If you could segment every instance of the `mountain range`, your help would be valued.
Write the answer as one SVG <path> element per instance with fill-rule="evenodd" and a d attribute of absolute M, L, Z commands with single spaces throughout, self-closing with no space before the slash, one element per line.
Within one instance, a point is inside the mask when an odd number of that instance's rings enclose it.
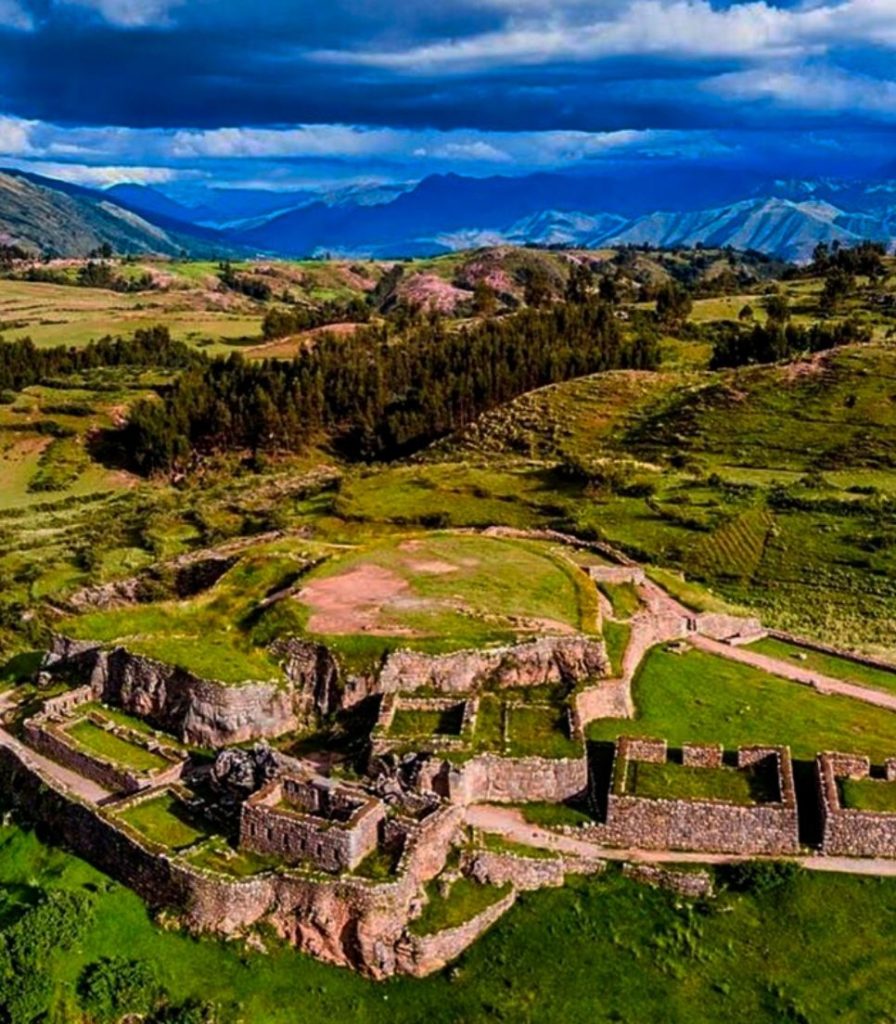
<path fill-rule="evenodd" d="M 676 247 L 701 244 L 757 250 L 780 258 L 804 262 L 819 242 L 850 244 L 866 238 L 889 242 L 896 240 L 896 176 L 865 181 L 809 180 L 767 180 L 748 173 L 674 167 L 618 169 L 587 174 L 542 173 L 516 177 L 468 178 L 456 175 L 434 175 L 414 185 L 358 185 L 327 192 L 208 188 L 186 201 L 157 188 L 123 183 L 101 191 L 17 171 L 0 171 L 0 239 L 63 255 L 84 255 L 106 242 L 121 252 L 230 256 L 251 254 L 297 257 L 322 255 L 392 257 L 432 255 L 465 248 L 506 243 L 590 248 L 625 244 Z"/>

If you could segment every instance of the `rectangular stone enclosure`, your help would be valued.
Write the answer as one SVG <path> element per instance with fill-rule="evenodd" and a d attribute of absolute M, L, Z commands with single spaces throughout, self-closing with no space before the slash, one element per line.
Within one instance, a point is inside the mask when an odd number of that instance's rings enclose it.
<path fill-rule="evenodd" d="M 799 851 L 798 817 L 790 752 L 787 747 L 746 747 L 738 750 L 731 767 L 724 767 L 721 747 L 706 745 L 687 745 L 682 748 L 680 761 L 670 761 L 665 741 L 622 737 L 617 743 L 607 808 L 606 824 L 602 829 L 606 841 L 624 847 L 754 855 L 786 855 Z M 718 791 L 739 790 L 740 799 L 710 796 L 683 797 L 670 792 L 669 797 L 655 794 L 639 795 L 634 782 L 639 764 L 661 768 L 675 765 L 682 773 L 707 772 L 706 782 L 714 781 L 710 773 L 744 773 L 744 779 L 718 774 L 719 781 L 727 784 Z M 746 780 L 761 772 L 766 791 L 757 794 Z"/>
<path fill-rule="evenodd" d="M 887 759 L 881 771 L 873 774 L 870 761 L 867 757 L 831 752 L 819 754 L 816 762 L 822 829 L 822 854 L 833 856 L 876 857 L 896 857 L 896 759 Z M 867 796 L 868 807 L 848 806 L 844 791 L 850 782 L 861 784 Z M 879 809 L 892 804 L 893 810 Z"/>
<path fill-rule="evenodd" d="M 284 776 L 264 787 L 248 799 L 242 807 L 240 825 L 240 847 L 258 853 L 277 856 L 289 863 L 309 862 L 319 869 L 333 873 L 352 870 L 378 846 L 380 824 L 385 817 L 385 807 L 381 801 L 359 789 L 318 776 L 306 777 Z"/>

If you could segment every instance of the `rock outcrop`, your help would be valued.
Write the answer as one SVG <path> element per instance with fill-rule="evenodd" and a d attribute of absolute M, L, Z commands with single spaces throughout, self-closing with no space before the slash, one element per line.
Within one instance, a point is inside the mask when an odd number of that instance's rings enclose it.
<path fill-rule="evenodd" d="M 427 688 L 443 693 L 470 693 L 487 686 L 499 688 L 535 687 L 558 684 L 574 685 L 587 680 L 605 677 L 611 669 L 603 641 L 582 635 L 567 637 L 549 637 L 509 646 L 478 650 L 466 650 L 443 655 L 432 655 L 406 650 L 397 651 L 388 656 L 379 675 L 377 688 L 381 693 L 406 692 Z"/>
<path fill-rule="evenodd" d="M 108 649 L 97 643 L 56 636 L 42 668 L 89 682 L 97 699 L 123 708 L 194 745 L 213 747 L 278 736 L 308 723 L 316 713 L 329 714 L 336 689 L 335 665 L 325 648 L 299 641 L 284 666 L 285 680 L 228 685 L 199 677 L 185 669 L 128 651 L 122 647 Z M 318 694 L 326 703 L 318 704 Z"/>

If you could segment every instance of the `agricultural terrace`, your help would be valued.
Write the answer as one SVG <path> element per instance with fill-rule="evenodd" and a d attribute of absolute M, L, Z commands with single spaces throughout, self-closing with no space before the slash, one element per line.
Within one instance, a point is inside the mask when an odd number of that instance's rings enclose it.
<path fill-rule="evenodd" d="M 613 741 L 619 736 L 635 732 L 666 737 L 671 747 L 689 742 L 722 743 L 726 749 L 750 745 L 789 745 L 796 759 L 812 761 L 822 749 L 867 754 L 879 762 L 896 753 L 896 714 L 847 697 L 822 694 L 745 665 L 694 650 L 681 654 L 660 648 L 650 651 L 633 681 L 636 721 L 605 719 L 591 723 L 587 735 L 594 741 Z"/>
<path fill-rule="evenodd" d="M 841 805 L 845 808 L 870 812 L 896 813 L 896 783 L 874 778 L 853 779 L 849 778 L 837 778 L 837 785 L 839 790 Z"/>
<path fill-rule="evenodd" d="M 66 729 L 67 736 L 79 746 L 90 753 L 127 768 L 142 772 L 150 772 L 167 767 L 169 762 L 157 754 L 107 730 L 85 717 L 77 720 Z"/>
<path fill-rule="evenodd" d="M 206 837 L 208 833 L 184 801 L 171 791 L 166 790 L 157 796 L 141 800 L 121 811 L 118 815 L 123 822 L 147 838 L 151 842 L 177 851 L 193 845 Z"/>
<path fill-rule="evenodd" d="M 475 726 L 471 736 L 463 738 L 463 745 L 444 752 L 446 758 L 457 761 L 476 754 L 486 752 L 518 757 L 537 755 L 550 758 L 579 757 L 582 751 L 581 742 L 571 739 L 565 691 L 562 686 L 519 689 L 510 688 L 482 694 L 479 698 Z M 388 733 L 396 750 L 417 750 L 430 738 L 460 740 L 463 702 L 444 710 L 397 709 Z"/>

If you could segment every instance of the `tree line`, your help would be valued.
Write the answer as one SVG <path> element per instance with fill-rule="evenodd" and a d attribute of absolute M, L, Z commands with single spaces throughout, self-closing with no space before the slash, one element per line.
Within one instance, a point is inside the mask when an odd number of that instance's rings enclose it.
<path fill-rule="evenodd" d="M 756 323 L 748 329 L 730 320 L 718 325 L 710 365 L 711 370 L 745 365 L 770 363 L 853 343 L 868 342 L 873 338 L 871 328 L 851 318 L 837 323 L 816 323 L 807 327 L 770 318 L 766 324 Z"/>
<path fill-rule="evenodd" d="M 614 368 L 651 369 L 659 365 L 659 350 L 652 338 L 624 338 L 610 307 L 598 301 L 577 304 L 559 303 L 543 310 L 527 310 L 461 327 L 449 327 L 437 316 L 416 325 L 400 338 L 391 335 L 388 324 L 363 328 L 346 338 L 323 333 L 313 346 L 289 361 L 248 362 L 236 354 L 187 370 L 161 400 L 149 399 L 137 402 L 123 431 L 122 446 L 142 472 L 169 470 L 185 463 L 194 450 L 296 451 L 326 432 L 349 457 L 368 459 L 402 456 L 461 427 L 490 408 L 540 386 Z"/>
<path fill-rule="evenodd" d="M 0 391 L 17 391 L 51 377 L 64 375 L 107 366 L 149 366 L 165 368 L 182 368 L 204 361 L 202 356 L 182 342 L 172 340 L 166 326 L 137 329 L 132 338 L 126 339 L 109 337 L 92 342 L 80 349 L 63 346 L 40 348 L 29 338 L 8 342 L 0 341 Z"/>

